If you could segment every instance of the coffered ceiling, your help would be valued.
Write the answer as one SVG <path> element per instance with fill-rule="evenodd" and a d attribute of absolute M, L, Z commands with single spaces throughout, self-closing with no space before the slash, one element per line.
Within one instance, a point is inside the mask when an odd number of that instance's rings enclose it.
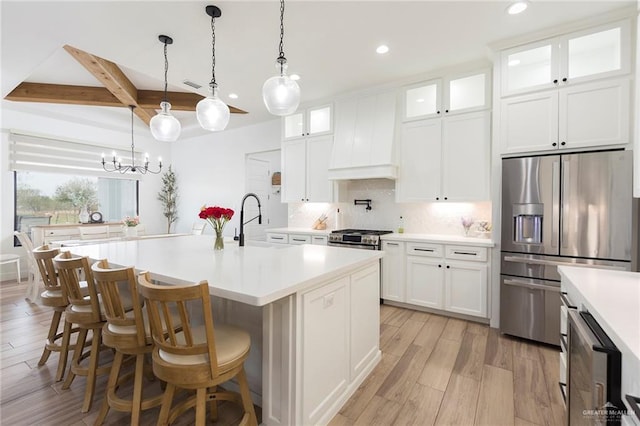
<path fill-rule="evenodd" d="M 72 47 L 114 63 L 130 81 L 136 91 L 161 91 L 163 87 L 164 59 L 159 34 L 170 35 L 175 41 L 168 48 L 170 91 L 206 96 L 211 73 L 211 37 L 210 18 L 205 13 L 205 5 L 215 4 L 222 9 L 222 17 L 216 20 L 216 75 L 223 101 L 249 113 L 231 115 L 230 129 L 271 119 L 262 102 L 261 87 L 265 80 L 275 74 L 275 59 L 278 53 L 279 23 L 279 2 L 270 0 L 209 2 L 197 1 L 4 1 L 0 2 L 1 24 L 1 75 L 3 107 L 35 112 L 77 122 L 128 127 L 128 110 L 123 106 L 72 105 L 8 101 L 3 99 L 23 82 L 104 87 L 104 81 L 100 81 L 69 53 Z M 303 103 L 321 101 L 343 93 L 416 76 L 431 70 L 488 57 L 487 45 L 516 36 L 546 29 L 563 23 L 634 7 L 637 1 L 531 1 L 529 9 L 521 15 L 511 16 L 504 13 L 509 1 L 330 1 L 287 0 L 285 15 L 285 53 L 290 65 L 290 72 L 299 74 Z M 206 134 L 198 125 L 193 111 L 174 111 L 183 126 L 183 138 Z M 385 43 L 391 48 L 388 54 L 375 54 L 376 46 Z M 185 80 L 201 85 L 200 90 L 184 85 Z M 238 99 L 228 99 L 230 93 L 238 94 Z"/>

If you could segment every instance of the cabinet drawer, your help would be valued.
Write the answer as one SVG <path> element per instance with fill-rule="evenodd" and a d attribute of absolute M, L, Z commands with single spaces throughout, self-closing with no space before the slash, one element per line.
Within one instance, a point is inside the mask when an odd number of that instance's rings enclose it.
<path fill-rule="evenodd" d="M 297 234 L 290 234 L 288 237 L 288 243 L 291 244 L 295 245 L 304 244 L 311 244 L 311 236 L 309 235 Z"/>
<path fill-rule="evenodd" d="M 311 243 L 314 245 L 327 245 L 328 239 L 328 237 L 326 236 L 312 236 L 311 239 Z"/>
<path fill-rule="evenodd" d="M 46 230 L 45 232 L 45 236 L 48 237 L 54 237 L 65 236 L 63 237 L 72 236 L 79 236 L 80 234 L 79 229 L 76 227 L 72 228 L 66 228 L 54 229 Z"/>
<path fill-rule="evenodd" d="M 451 259 L 474 261 L 483 261 L 483 262 L 487 260 L 487 248 L 482 247 L 456 246 L 446 245 L 446 258 Z"/>
<path fill-rule="evenodd" d="M 288 242 L 288 235 L 286 234 L 274 233 L 267 233 L 267 242 L 283 244 L 287 244 Z"/>
<path fill-rule="evenodd" d="M 428 257 L 443 257 L 443 246 L 439 244 L 421 243 L 407 243 L 407 249 L 406 251 L 407 255 L 423 256 Z"/>

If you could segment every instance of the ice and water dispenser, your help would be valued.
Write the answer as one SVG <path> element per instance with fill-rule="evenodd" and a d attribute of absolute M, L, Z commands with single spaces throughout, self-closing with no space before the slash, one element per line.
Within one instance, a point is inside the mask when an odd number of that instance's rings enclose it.
<path fill-rule="evenodd" d="M 542 240 L 543 204 L 512 204 L 513 218 L 513 242 L 521 244 L 542 244 Z"/>

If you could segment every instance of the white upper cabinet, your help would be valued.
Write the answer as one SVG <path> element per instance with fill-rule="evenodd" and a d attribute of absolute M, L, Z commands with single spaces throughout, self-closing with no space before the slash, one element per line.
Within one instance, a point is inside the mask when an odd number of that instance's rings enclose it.
<path fill-rule="evenodd" d="M 331 105 L 322 105 L 297 111 L 297 112 L 283 118 L 283 139 L 291 139 L 309 136 L 314 136 L 324 134 L 330 134 L 333 130 L 333 113 Z"/>
<path fill-rule="evenodd" d="M 442 97 L 442 80 L 438 79 L 412 85 L 404 88 L 403 111 L 403 117 L 404 121 L 426 118 L 436 116 L 441 113 Z"/>
<path fill-rule="evenodd" d="M 334 183 L 328 179 L 328 168 L 333 142 L 331 135 L 304 138 L 283 142 L 282 147 L 282 202 L 334 202 Z"/>
<path fill-rule="evenodd" d="M 396 187 L 396 198 L 397 202 L 468 201 L 481 201 L 490 199 L 490 113 L 485 111 L 418 121 L 403 124 L 399 150 L 400 167 Z"/>
<path fill-rule="evenodd" d="M 501 57 L 502 82 L 501 93 L 504 96 L 549 88 L 600 78 L 630 73 L 630 20 L 625 20 L 517 47 L 503 51 Z"/>
<path fill-rule="evenodd" d="M 442 78 L 414 84 L 403 89 L 403 121 L 409 121 L 483 109 L 488 107 L 490 102 L 490 73 L 488 69 Z"/>
<path fill-rule="evenodd" d="M 502 99 L 501 112 L 501 137 L 503 154 L 527 153 L 529 152 L 617 145 L 621 145 L 629 142 L 630 98 L 630 80 L 626 78 L 609 79 L 530 94 Z"/>

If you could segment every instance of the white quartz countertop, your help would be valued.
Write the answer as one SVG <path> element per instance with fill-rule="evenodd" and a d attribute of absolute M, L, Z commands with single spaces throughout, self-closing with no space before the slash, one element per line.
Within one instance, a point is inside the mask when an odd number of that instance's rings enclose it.
<path fill-rule="evenodd" d="M 94 260 L 106 258 L 112 264 L 120 266 L 133 266 L 139 271 L 150 271 L 155 279 L 172 284 L 192 283 L 207 280 L 212 295 L 256 306 L 262 306 L 368 264 L 381 258 L 384 254 L 380 251 L 358 250 L 320 245 L 270 245 L 264 242 L 247 242 L 247 246 L 241 248 L 236 241 L 225 241 L 225 250 L 213 251 L 214 235 L 189 235 L 161 239 L 145 239 L 63 248 L 80 255 L 88 256 Z"/>
<path fill-rule="evenodd" d="M 626 346 L 640 361 L 640 273 L 589 268 L 561 266 L 557 268 L 562 278 L 562 290 L 578 299 L 571 301 L 577 304 L 582 304 L 592 314 L 603 329 L 616 344 Z"/>
<path fill-rule="evenodd" d="M 446 244 L 459 244 L 476 246 L 491 247 L 495 246 L 493 240 L 486 238 L 470 237 L 450 235 L 434 234 L 406 233 L 394 233 L 381 236 L 381 240 L 393 241 L 416 242 L 432 242 Z"/>
<path fill-rule="evenodd" d="M 298 234 L 321 235 L 329 235 L 332 231 L 331 229 L 317 230 L 309 228 L 291 227 L 285 228 L 275 228 L 267 229 L 266 232 L 271 233 L 277 233 Z"/>

